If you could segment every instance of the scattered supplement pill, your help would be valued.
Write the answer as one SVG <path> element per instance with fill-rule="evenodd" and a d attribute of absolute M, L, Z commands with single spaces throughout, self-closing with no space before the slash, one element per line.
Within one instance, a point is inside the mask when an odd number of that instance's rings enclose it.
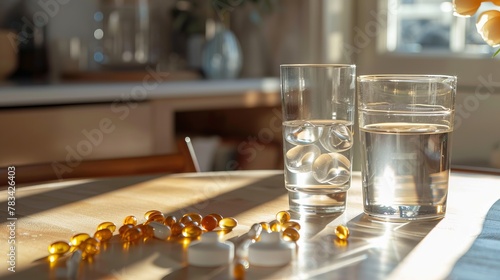
<path fill-rule="evenodd" d="M 287 264 L 291 261 L 296 251 L 296 243 L 283 240 L 280 232 L 262 232 L 259 242 L 251 243 L 248 247 L 248 260 L 251 267 L 252 265 L 270 267 L 273 266 L 282 266 Z"/>
<path fill-rule="evenodd" d="M 270 232 L 271 231 L 269 223 L 265 222 L 260 222 L 261 226 L 262 226 L 262 230 L 268 232 Z"/>
<path fill-rule="evenodd" d="M 335 238 L 333 242 L 337 247 L 343 247 L 347 246 L 348 242 L 347 240 L 343 240 L 338 238 Z"/>
<path fill-rule="evenodd" d="M 217 213 L 212 213 L 206 216 L 212 216 L 217 219 L 218 222 L 223 219 L 223 216 Z"/>
<path fill-rule="evenodd" d="M 181 217 L 181 219 L 179 219 L 179 223 L 180 222 L 184 224 L 188 224 L 186 223 L 190 222 L 194 220 L 189 216 L 188 216 L 185 215 Z"/>
<path fill-rule="evenodd" d="M 150 226 L 150 222 L 149 224 L 142 224 L 135 226 L 141 230 L 142 236 L 144 238 L 152 238 L 154 235 L 154 230 L 152 226 Z"/>
<path fill-rule="evenodd" d="M 67 253 L 70 249 L 70 245 L 68 242 L 62 241 L 58 241 L 54 242 L 48 246 L 48 250 L 50 254 L 54 254 L 61 255 Z"/>
<path fill-rule="evenodd" d="M 97 230 L 94 234 L 94 238 L 95 238 L 101 242 L 106 242 L 110 240 L 112 238 L 113 234 L 109 228 L 102 228 L 104 229 Z"/>
<path fill-rule="evenodd" d="M 181 234 L 183 229 L 185 228 L 185 225 L 183 223 L 179 222 L 176 222 L 171 228 L 171 236 L 177 236 Z"/>
<path fill-rule="evenodd" d="M 281 224 L 283 224 L 291 220 L 291 214 L 287 211 L 279 211 L 276 215 L 276 220 Z"/>
<path fill-rule="evenodd" d="M 158 239 L 165 240 L 171 235 L 171 229 L 169 226 L 156 222 L 152 222 L 148 225 L 151 226 L 153 229 L 153 233 L 154 237 Z"/>
<path fill-rule="evenodd" d="M 340 225 L 336 227 L 335 231 L 335 235 L 336 235 L 338 239 L 342 240 L 346 240 L 348 239 L 350 234 L 349 230 L 346 226 L 342 225 Z"/>
<path fill-rule="evenodd" d="M 156 213 L 158 214 L 154 214 L 150 215 L 148 219 L 147 218 L 147 222 L 151 222 L 153 221 L 161 223 L 164 223 L 165 222 L 165 218 L 163 214 L 161 213 Z"/>
<path fill-rule="evenodd" d="M 87 256 L 92 256 L 100 252 L 100 241 L 95 238 L 90 237 L 80 244 L 79 248 L 81 249 L 82 253 L 83 253 Z"/>
<path fill-rule="evenodd" d="M 226 241 L 221 241 L 217 233 L 212 231 L 202 234 L 199 241 L 189 242 L 187 249 L 187 260 L 190 266 L 215 267 L 230 264 L 234 258 L 234 243 Z"/>
<path fill-rule="evenodd" d="M 119 231 L 118 229 L 120 235 L 121 235 L 127 230 L 130 228 L 134 227 L 133 225 L 129 224 L 124 224 L 126 225 L 122 225 L 119 229 Z"/>
<path fill-rule="evenodd" d="M 157 210 L 151 210 L 147 211 L 144 215 L 144 218 L 147 220 L 149 220 L 150 216 L 158 214 L 164 214 L 161 211 Z"/>
<path fill-rule="evenodd" d="M 287 227 L 289 228 L 285 228 L 282 234 L 284 240 L 289 241 L 298 241 L 300 237 L 300 233 L 299 232 L 296 228 L 292 227 Z"/>
<path fill-rule="evenodd" d="M 124 225 L 129 224 L 133 225 L 133 226 L 137 225 L 138 221 L 136 217 L 132 215 L 125 217 L 124 221 L 123 222 Z"/>
<path fill-rule="evenodd" d="M 196 238 L 200 236 L 203 232 L 202 228 L 198 226 L 192 225 L 188 226 L 187 226 L 182 229 L 182 235 L 185 237 L 192 238 Z"/>
<path fill-rule="evenodd" d="M 140 240 L 142 237 L 142 233 L 141 229 L 136 227 L 132 227 L 124 231 L 122 235 L 121 236 L 122 240 L 126 242 L 134 242 Z"/>
<path fill-rule="evenodd" d="M 302 229 L 301 228 L 300 224 L 297 222 L 293 221 L 289 221 L 285 223 L 281 226 L 284 228 L 292 227 L 298 230 Z"/>
<path fill-rule="evenodd" d="M 232 229 L 236 227 L 238 223 L 236 219 L 231 217 L 227 217 L 222 219 L 219 221 L 219 227 L 226 229 Z"/>
<path fill-rule="evenodd" d="M 278 220 L 274 220 L 269 223 L 269 227 L 272 232 L 280 232 L 281 230 L 281 225 L 279 221 Z"/>
<path fill-rule="evenodd" d="M 198 223 L 201 223 L 202 217 L 199 213 L 190 212 L 192 213 L 187 213 L 183 215 L 183 217 L 185 216 L 189 216 L 191 219 L 192 220 Z"/>
<path fill-rule="evenodd" d="M 99 224 L 97 228 L 97 231 L 105 228 L 109 229 L 112 233 L 116 230 L 116 225 L 114 223 L 110 222 L 104 222 L 100 224 Z"/>
<path fill-rule="evenodd" d="M 71 245 L 74 246 L 78 246 L 84 241 L 89 238 L 90 238 L 90 235 L 86 233 L 79 233 L 74 235 L 73 235 L 70 240 Z"/>
<path fill-rule="evenodd" d="M 244 280 L 245 278 L 246 270 L 248 266 L 248 262 L 244 260 L 238 260 L 234 265 L 233 272 L 233 276 L 235 280 Z"/>
<path fill-rule="evenodd" d="M 217 219 L 214 216 L 208 215 L 204 217 L 203 217 L 201 221 L 201 225 L 205 230 L 210 231 L 211 231 L 217 227 L 218 223 Z"/>
<path fill-rule="evenodd" d="M 188 226 L 194 225 L 192 226 L 199 226 L 201 225 L 197 222 L 192 220 L 190 221 L 189 221 L 186 223 L 185 224 L 186 228 Z"/>
<path fill-rule="evenodd" d="M 262 226 L 260 223 L 256 223 L 254 224 L 253 224 L 248 232 L 248 236 L 249 238 L 254 240 L 258 240 L 261 234 L 262 230 Z"/>
<path fill-rule="evenodd" d="M 164 224 L 170 227 L 172 227 L 177 221 L 176 217 L 174 216 L 168 215 L 170 216 L 165 217 L 165 219 Z"/>

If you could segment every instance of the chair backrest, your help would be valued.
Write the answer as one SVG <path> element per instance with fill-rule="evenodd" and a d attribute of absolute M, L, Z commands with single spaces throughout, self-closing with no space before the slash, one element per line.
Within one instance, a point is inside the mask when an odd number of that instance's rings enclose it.
<path fill-rule="evenodd" d="M 198 172 L 197 163 L 193 158 L 188 147 L 188 139 L 178 140 L 178 153 L 170 154 L 137 157 L 89 160 L 70 164 L 55 162 L 41 163 L 26 165 L 15 165 L 15 180 L 16 184 L 20 184 L 38 182 L 69 179 L 84 178 L 107 177 L 164 173 L 173 173 Z M 7 176 L 9 167 L 0 167 L 0 173 L 1 179 L 0 186 L 7 185 Z"/>

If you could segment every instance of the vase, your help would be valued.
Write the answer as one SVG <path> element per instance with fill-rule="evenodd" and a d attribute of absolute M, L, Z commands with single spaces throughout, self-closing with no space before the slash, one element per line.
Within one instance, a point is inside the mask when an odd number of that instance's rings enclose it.
<path fill-rule="evenodd" d="M 205 76 L 209 79 L 233 79 L 238 77 L 242 67 L 242 52 L 238 40 L 232 31 L 219 25 L 213 37 L 205 44 L 202 55 L 202 69 Z"/>

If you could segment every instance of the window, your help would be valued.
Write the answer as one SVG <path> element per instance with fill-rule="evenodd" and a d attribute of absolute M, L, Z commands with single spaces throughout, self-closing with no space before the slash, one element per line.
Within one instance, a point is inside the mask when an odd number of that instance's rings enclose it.
<path fill-rule="evenodd" d="M 499 92 L 500 82 L 500 56 L 491 58 L 496 49 L 485 44 L 477 32 L 475 27 L 476 17 L 464 18 L 453 15 L 451 0 L 377 0 L 369 1 L 357 0 L 354 11 L 354 24 L 350 31 L 352 40 L 348 48 L 343 48 L 345 55 L 352 58 L 346 61 L 358 64 L 357 73 L 384 74 L 436 74 L 455 75 L 459 77 L 458 83 L 461 90 L 469 90 L 473 92 L 484 79 L 490 81 L 489 88 L 496 88 L 491 92 Z M 486 10 L 493 7 L 491 3 L 483 3 L 480 10 Z M 335 45 L 331 45 L 330 49 L 334 49 Z"/>
<path fill-rule="evenodd" d="M 355 63 L 357 67 L 357 75 L 372 74 L 441 74 L 458 76 L 458 84 L 456 106 L 456 115 L 457 124 L 453 133 L 452 165 L 463 165 L 481 167 L 492 167 L 494 150 L 500 145 L 500 133 L 498 122 L 500 115 L 500 56 L 492 58 L 491 54 L 498 49 L 487 46 L 477 33 L 475 25 L 476 17 L 466 18 L 454 16 L 450 0 L 357 0 L 348 2 L 353 3 L 352 24 L 350 28 L 346 28 L 346 41 L 343 46 L 334 41 L 327 47 L 331 52 L 340 48 L 346 57 L 345 61 Z M 491 9 L 493 4 L 486 2 L 481 6 L 481 10 Z M 335 31 L 336 25 L 331 25 L 330 32 Z"/>
<path fill-rule="evenodd" d="M 485 10 L 495 9 L 496 6 L 491 3 L 484 3 L 479 10 L 474 16 L 469 18 L 459 17 L 453 15 L 453 5 L 451 1 L 441 0 L 388 0 L 386 8 L 391 10 L 388 11 L 387 42 L 386 46 L 388 51 L 404 53 L 426 53 L 430 54 L 447 53 L 462 53 L 481 56 L 490 56 L 494 53 L 495 49 L 486 44 L 476 30 L 476 23 L 478 15 Z"/>

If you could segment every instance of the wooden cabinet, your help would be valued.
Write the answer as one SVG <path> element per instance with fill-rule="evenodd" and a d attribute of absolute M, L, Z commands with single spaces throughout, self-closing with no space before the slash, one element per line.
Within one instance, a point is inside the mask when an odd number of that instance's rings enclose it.
<path fill-rule="evenodd" d="M 192 135 L 217 135 L 221 133 L 232 139 L 244 139 L 243 135 L 259 135 L 258 127 L 266 127 L 265 118 L 261 117 L 266 110 L 275 116 L 280 114 L 270 110 L 279 106 L 279 94 L 277 86 L 263 89 L 259 80 L 243 81 L 245 87 L 236 81 L 215 83 L 211 81 L 204 86 L 203 82 L 185 82 L 184 87 L 178 83 L 171 86 L 167 83 L 160 86 L 143 99 L 134 101 L 129 99 L 119 98 L 126 87 L 122 84 L 116 92 L 109 92 L 109 86 L 93 86 L 90 96 L 96 96 L 97 103 L 93 103 L 82 88 L 69 89 L 66 93 L 60 89 L 58 94 L 64 94 L 63 104 L 52 105 L 44 97 L 60 101 L 45 88 L 46 95 L 38 96 L 40 102 L 35 98 L 28 104 L 24 95 L 36 97 L 37 88 L 30 92 L 18 92 L 18 99 L 5 88 L 0 88 L 0 93 L 4 93 L 6 97 L 3 102 L 18 102 L 32 106 L 6 106 L 0 102 L 0 125 L 3 131 L 0 141 L 0 166 L 58 161 L 69 163 L 83 159 L 93 159 L 127 157 L 161 154 L 172 152 L 176 149 L 175 138 L 185 133 Z M 200 112 L 212 112 L 208 114 L 226 115 L 225 129 L 219 130 L 220 126 L 208 118 L 195 116 Z M 182 116 L 186 116 L 186 120 L 195 120 L 201 126 L 206 128 L 213 127 L 213 131 L 196 131 L 183 126 Z M 96 92 L 100 89 L 104 91 L 100 97 Z M 78 99 L 72 94 L 80 95 L 84 98 Z M 273 142 L 280 137 L 273 135 Z M 274 126 L 282 125 L 280 120 Z M 246 116 L 237 114 L 244 111 Z M 192 87 L 192 93 L 187 92 Z"/>

